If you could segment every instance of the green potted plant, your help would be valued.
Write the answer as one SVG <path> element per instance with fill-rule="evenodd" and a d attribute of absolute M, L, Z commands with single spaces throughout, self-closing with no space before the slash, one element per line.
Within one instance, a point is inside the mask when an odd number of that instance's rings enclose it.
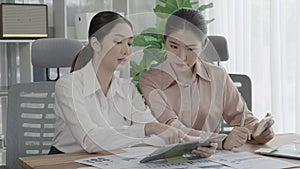
<path fill-rule="evenodd" d="M 140 34 L 135 36 L 133 44 L 134 46 L 143 47 L 143 56 L 140 62 L 138 63 L 132 60 L 130 62 L 130 72 L 132 79 L 136 86 L 139 92 L 142 93 L 139 83 L 140 76 L 146 71 L 152 67 L 163 62 L 166 58 L 162 36 L 168 15 L 169 15 L 176 10 L 184 7 L 189 8 L 193 8 L 193 5 L 195 5 L 199 2 L 191 2 L 191 0 L 160 0 L 160 3 L 156 5 L 156 6 L 153 10 L 160 19 L 156 27 L 150 27 L 145 30 Z M 196 9 L 200 12 L 202 12 L 207 9 L 213 7 L 213 3 L 208 3 L 210 4 L 202 5 Z M 211 22 L 215 19 L 207 20 L 207 24 Z"/>

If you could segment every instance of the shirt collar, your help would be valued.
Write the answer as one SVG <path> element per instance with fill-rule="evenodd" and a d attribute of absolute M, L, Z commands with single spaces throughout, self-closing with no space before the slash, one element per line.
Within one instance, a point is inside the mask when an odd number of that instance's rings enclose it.
<path fill-rule="evenodd" d="M 123 88 L 124 90 L 124 86 L 121 86 L 126 84 L 122 84 L 122 79 L 117 77 L 114 75 L 112 79 L 111 85 L 107 95 L 108 97 L 112 97 L 116 95 L 117 94 L 124 98 L 125 98 L 125 94 Z"/>
<path fill-rule="evenodd" d="M 102 93 L 101 87 L 98 81 L 95 71 L 93 67 L 92 61 L 90 61 L 86 66 L 82 68 L 83 77 L 84 95 L 85 96 L 95 93 L 100 90 Z M 113 97 L 117 92 L 121 97 L 125 98 L 125 95 L 121 85 L 121 79 L 117 77 L 113 76 L 113 77 L 110 88 L 108 92 L 108 97 Z"/>
<path fill-rule="evenodd" d="M 201 59 L 198 59 L 195 66 L 196 66 L 195 69 L 196 74 L 198 75 L 203 79 L 209 81 L 211 81 L 211 79 L 208 72 L 207 63 Z"/>
<path fill-rule="evenodd" d="M 211 79 L 210 79 L 206 63 L 200 59 L 197 59 L 195 67 L 195 71 L 194 73 L 204 80 L 211 81 Z M 173 78 L 173 80 L 177 81 L 177 77 L 174 70 L 171 65 L 168 59 L 162 63 L 154 68 L 157 69 L 158 69 L 167 73 Z M 172 83 L 171 81 L 170 84 Z"/>

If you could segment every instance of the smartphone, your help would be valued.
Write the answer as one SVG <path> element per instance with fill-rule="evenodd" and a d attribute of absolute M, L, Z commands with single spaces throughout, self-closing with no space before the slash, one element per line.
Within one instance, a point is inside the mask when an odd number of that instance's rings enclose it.
<path fill-rule="evenodd" d="M 253 135 L 254 137 L 258 136 L 266 129 L 266 125 L 272 118 L 272 116 L 269 116 L 265 117 L 260 121 L 258 126 L 256 130 Z"/>

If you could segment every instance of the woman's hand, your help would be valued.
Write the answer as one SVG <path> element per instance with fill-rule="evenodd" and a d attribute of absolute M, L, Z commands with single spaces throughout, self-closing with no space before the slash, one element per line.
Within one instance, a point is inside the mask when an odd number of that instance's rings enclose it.
<path fill-rule="evenodd" d="M 149 136 L 153 134 L 158 136 L 164 140 L 166 144 L 172 144 L 181 142 L 186 141 L 190 141 L 190 139 L 180 130 L 171 126 L 160 123 L 147 123 L 145 126 L 145 135 L 148 136 Z"/>
<path fill-rule="evenodd" d="M 223 148 L 227 150 L 231 150 L 231 149 L 239 147 L 245 144 L 251 133 L 250 132 L 248 128 L 244 127 L 234 127 L 232 131 L 231 131 L 223 142 Z"/>
<path fill-rule="evenodd" d="M 264 144 L 271 140 L 274 136 L 274 131 L 273 133 L 272 125 L 274 124 L 274 120 L 270 120 L 270 121 L 266 123 L 266 129 L 259 135 L 255 137 L 254 138 L 255 142 L 260 144 Z M 253 126 L 254 131 L 253 129 L 254 132 L 258 126 L 259 123 L 258 123 Z M 268 113 L 267 113 L 266 117 L 272 115 Z"/>
<path fill-rule="evenodd" d="M 213 154 L 214 154 L 218 145 L 217 143 L 212 143 L 211 142 L 210 147 L 200 147 L 200 146 L 194 149 L 194 151 L 193 149 L 191 153 L 199 155 L 199 157 L 203 158 L 207 158 L 211 156 Z"/>

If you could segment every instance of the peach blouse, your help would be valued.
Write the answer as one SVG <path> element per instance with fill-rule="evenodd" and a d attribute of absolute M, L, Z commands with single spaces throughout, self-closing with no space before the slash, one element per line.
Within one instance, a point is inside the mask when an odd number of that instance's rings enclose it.
<path fill-rule="evenodd" d="M 244 104 L 244 101 L 228 74 L 223 68 L 205 62 L 199 59 L 196 64 L 196 68 L 194 72 L 194 77 L 191 83 L 187 84 L 183 84 L 178 81 L 175 73 L 168 59 L 166 61 L 156 67 L 152 68 L 141 76 L 140 81 L 141 88 L 145 99 L 153 114 L 159 122 L 175 126 L 175 127 L 183 129 L 194 129 L 202 131 L 203 133 L 210 132 L 219 133 L 220 128 L 222 116 L 228 124 L 235 126 L 239 126 L 241 122 L 241 118 Z M 245 125 L 249 125 L 249 127 L 257 123 L 257 118 L 248 110 L 245 117 Z"/>

